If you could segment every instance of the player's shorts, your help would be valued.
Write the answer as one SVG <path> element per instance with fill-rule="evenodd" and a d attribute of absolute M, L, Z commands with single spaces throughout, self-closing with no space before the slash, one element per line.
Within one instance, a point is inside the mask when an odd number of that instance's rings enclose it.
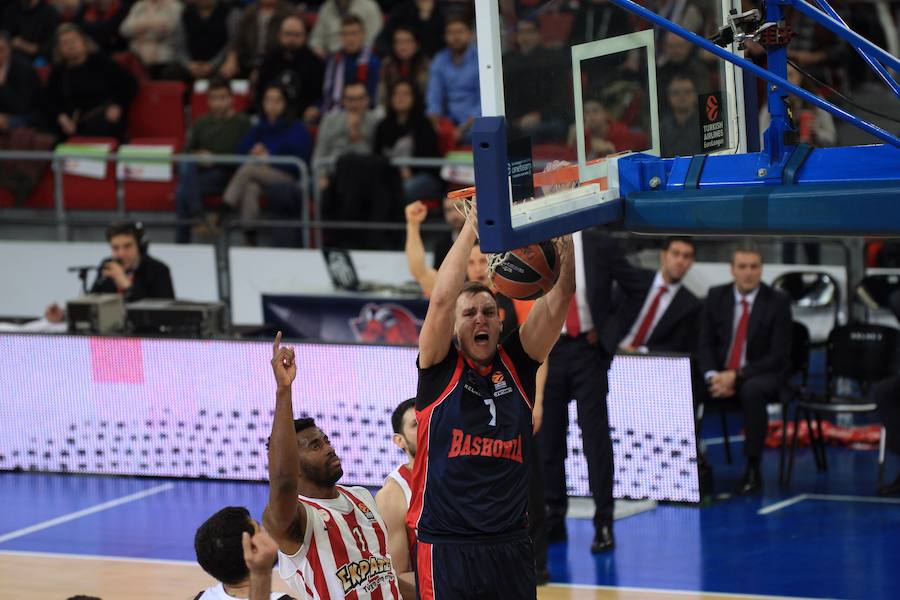
<path fill-rule="evenodd" d="M 420 600 L 536 600 L 534 553 L 531 540 L 527 537 L 521 540 L 496 542 L 449 542 L 429 543 L 419 540 L 417 551 L 417 593 Z"/>

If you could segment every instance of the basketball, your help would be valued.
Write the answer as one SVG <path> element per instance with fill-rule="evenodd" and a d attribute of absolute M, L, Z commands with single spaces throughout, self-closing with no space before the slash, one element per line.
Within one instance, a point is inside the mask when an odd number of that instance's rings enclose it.
<path fill-rule="evenodd" d="M 552 289 L 560 275 L 560 262 L 556 247 L 550 240 L 510 251 L 504 259 L 497 262 L 491 275 L 491 279 L 496 291 L 512 299 L 531 300 L 539 298 Z"/>

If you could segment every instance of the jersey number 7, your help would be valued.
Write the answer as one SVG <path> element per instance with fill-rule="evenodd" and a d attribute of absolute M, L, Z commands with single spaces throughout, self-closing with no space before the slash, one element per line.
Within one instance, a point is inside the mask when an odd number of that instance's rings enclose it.
<path fill-rule="evenodd" d="M 496 426 L 496 407 L 495 403 L 493 399 L 484 399 L 483 401 L 488 407 L 490 412 L 491 418 L 489 425 L 492 426 Z"/>

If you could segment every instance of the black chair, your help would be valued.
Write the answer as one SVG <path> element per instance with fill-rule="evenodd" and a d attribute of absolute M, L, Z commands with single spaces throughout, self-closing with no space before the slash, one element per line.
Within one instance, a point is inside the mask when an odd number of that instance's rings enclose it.
<path fill-rule="evenodd" d="M 807 327 L 798 321 L 792 321 L 791 362 L 790 378 L 780 391 L 779 398 L 783 425 L 779 461 L 779 483 L 785 483 L 785 458 L 787 446 L 787 435 L 788 407 L 793 400 L 802 396 L 805 392 L 808 380 L 810 345 L 810 336 Z M 720 406 L 720 416 L 727 464 L 732 464 L 732 459 L 727 421 L 727 413 L 742 410 L 738 399 L 730 399 L 724 401 Z"/>
<path fill-rule="evenodd" d="M 863 278 L 855 289 L 855 297 L 867 311 L 867 321 L 872 321 L 872 313 L 879 311 L 891 311 L 900 321 L 900 274 L 882 274 L 868 275 Z"/>
<path fill-rule="evenodd" d="M 780 290 L 790 297 L 792 304 L 799 307 L 810 308 L 818 308 L 832 306 L 838 304 L 840 300 L 840 291 L 838 283 L 829 273 L 820 271 L 791 271 L 780 274 L 772 283 L 772 287 Z"/>
<path fill-rule="evenodd" d="M 869 385 L 897 373 L 898 369 L 900 330 L 885 326 L 860 323 L 852 323 L 834 328 L 829 336 L 827 344 L 826 367 L 826 391 L 822 396 L 805 393 L 797 400 L 794 416 L 794 426 L 786 481 L 791 479 L 800 418 L 804 418 L 809 429 L 811 445 L 817 469 L 821 471 L 827 471 L 827 460 L 822 425 L 823 415 L 852 413 L 857 414 L 875 412 L 878 406 L 868 399 Z M 879 453 L 879 484 L 882 476 L 884 460 L 884 451 Z M 852 387 L 846 379 L 858 385 L 859 393 L 844 392 Z M 885 435 L 882 427 L 882 447 Z M 844 381 L 843 388 L 838 387 Z"/>
<path fill-rule="evenodd" d="M 841 294 L 838 281 L 829 273 L 821 271 L 791 271 L 780 274 L 772 283 L 772 287 L 781 290 L 791 299 L 793 315 L 795 319 L 802 322 L 813 332 L 822 331 L 829 331 L 839 323 Z M 816 341 L 823 342 L 826 336 L 824 332 Z M 830 324 L 823 319 L 827 315 L 830 319 Z"/>

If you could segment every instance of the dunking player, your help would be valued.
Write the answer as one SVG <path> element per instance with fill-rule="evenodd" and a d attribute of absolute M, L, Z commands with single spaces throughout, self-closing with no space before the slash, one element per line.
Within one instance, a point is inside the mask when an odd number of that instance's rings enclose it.
<path fill-rule="evenodd" d="M 415 397 L 400 403 L 394 411 L 391 418 L 394 444 L 404 452 L 407 460 L 388 475 L 383 486 L 375 496 L 376 505 L 388 529 L 388 548 L 395 571 L 399 579 L 399 588 L 404 600 L 411 600 L 416 597 L 414 567 L 416 539 L 415 530 L 408 527 L 406 521 L 412 493 L 412 472 L 415 458 L 417 425 L 415 413 Z"/>
<path fill-rule="evenodd" d="M 529 463 L 532 459 L 532 411 L 536 372 L 558 338 L 576 285 L 569 236 L 560 242 L 561 274 L 555 287 L 535 304 L 526 321 L 497 347 L 502 328 L 492 291 L 479 282 L 464 283 L 468 256 L 477 236 L 471 224 L 466 224 L 440 267 L 419 341 L 417 409 L 417 459 L 414 466 L 414 497 L 407 519 L 418 534 L 417 561 L 417 585 L 420 598 L 534 599 L 536 595 L 534 554 L 529 536 L 527 511 Z M 453 344 L 454 333 L 459 347 Z"/>
<path fill-rule="evenodd" d="M 376 509 L 374 497 L 363 487 L 346 488 L 335 484 L 343 474 L 341 463 L 327 437 L 309 418 L 293 420 L 291 386 L 297 371 L 293 349 L 280 346 L 280 331 L 274 341 L 272 365 L 277 385 L 276 404 L 269 449 L 269 499 L 263 515 L 264 526 L 279 545 L 279 573 L 302 598 L 323 599 L 346 598 L 400 600 L 396 578 L 387 547 L 386 527 Z"/>

